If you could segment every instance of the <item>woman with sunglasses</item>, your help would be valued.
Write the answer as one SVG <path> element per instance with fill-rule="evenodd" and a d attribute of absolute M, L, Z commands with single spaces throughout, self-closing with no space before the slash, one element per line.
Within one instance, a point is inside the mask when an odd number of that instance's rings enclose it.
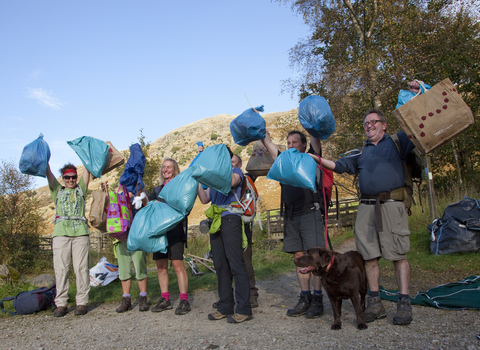
<path fill-rule="evenodd" d="M 75 316 L 87 314 L 88 298 L 90 288 L 89 269 L 89 251 L 90 247 L 89 228 L 85 214 L 85 199 L 90 177 L 90 173 L 86 168 L 78 181 L 77 167 L 69 163 L 59 169 L 65 186 L 60 185 L 48 165 L 47 176 L 51 197 L 55 203 L 56 211 L 52 243 L 53 259 L 55 273 L 57 294 L 55 300 L 56 308 L 54 312 L 54 317 L 64 317 L 68 311 L 69 272 L 72 262 L 77 286 Z"/>

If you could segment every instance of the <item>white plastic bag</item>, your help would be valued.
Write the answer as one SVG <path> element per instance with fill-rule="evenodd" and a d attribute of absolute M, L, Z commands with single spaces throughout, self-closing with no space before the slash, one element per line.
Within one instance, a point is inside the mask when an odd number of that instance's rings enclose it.
<path fill-rule="evenodd" d="M 90 286 L 95 287 L 100 286 L 104 286 L 108 284 L 114 280 L 119 276 L 119 272 L 118 267 L 114 265 L 109 263 L 105 257 L 102 257 L 99 263 L 90 269 L 89 273 L 90 277 Z"/>

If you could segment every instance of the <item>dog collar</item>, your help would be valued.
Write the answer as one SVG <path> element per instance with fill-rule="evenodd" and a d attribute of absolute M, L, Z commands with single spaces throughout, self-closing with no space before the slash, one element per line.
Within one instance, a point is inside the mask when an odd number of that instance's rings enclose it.
<path fill-rule="evenodd" d="M 333 265 L 334 259 L 335 257 L 333 253 L 332 255 L 332 259 L 330 263 L 328 265 L 325 270 L 325 272 L 329 272 L 328 271 L 331 267 Z"/>

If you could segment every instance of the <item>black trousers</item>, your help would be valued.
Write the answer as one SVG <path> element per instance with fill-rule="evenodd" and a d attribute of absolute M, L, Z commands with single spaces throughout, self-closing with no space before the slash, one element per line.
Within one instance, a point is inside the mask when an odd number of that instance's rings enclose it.
<path fill-rule="evenodd" d="M 246 267 L 249 279 L 250 291 L 250 298 L 258 298 L 258 289 L 256 286 L 253 264 L 252 259 L 252 244 L 251 229 L 252 223 L 245 223 L 244 226 L 245 233 L 247 237 L 248 243 L 247 247 L 243 253 L 244 260 Z"/>
<path fill-rule="evenodd" d="M 249 277 L 246 268 L 243 256 L 242 241 L 242 224 L 240 215 L 230 214 L 222 217 L 220 230 L 216 233 L 210 235 L 211 248 L 213 255 L 214 265 L 217 272 L 219 300 L 217 310 L 223 314 L 230 315 L 236 313 L 246 315 L 252 315 L 252 311 L 250 301 L 250 290 Z M 233 281 L 235 281 L 235 300 L 232 285 Z M 237 303 L 235 309 L 234 299 Z"/>

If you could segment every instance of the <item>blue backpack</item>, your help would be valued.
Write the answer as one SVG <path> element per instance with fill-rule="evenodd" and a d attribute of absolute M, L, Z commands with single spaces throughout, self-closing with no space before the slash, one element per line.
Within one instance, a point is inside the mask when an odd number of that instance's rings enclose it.
<path fill-rule="evenodd" d="M 7 297 L 3 298 L 0 302 L 0 307 L 3 313 L 7 312 L 4 307 L 4 301 L 9 301 L 13 300 L 13 306 L 16 312 L 8 311 L 12 315 L 23 315 L 35 313 L 45 310 L 54 305 L 54 299 L 56 295 L 56 284 L 54 284 L 50 287 L 43 287 L 26 292 L 21 292 L 13 297 Z"/>

